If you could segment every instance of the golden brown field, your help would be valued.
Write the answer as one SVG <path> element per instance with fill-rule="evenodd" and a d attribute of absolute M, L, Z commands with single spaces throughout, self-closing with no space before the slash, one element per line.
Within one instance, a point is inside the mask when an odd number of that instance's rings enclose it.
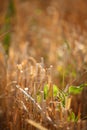
<path fill-rule="evenodd" d="M 87 130 L 87 67 L 87 16 L 86 1 L 76 0 L 67 1 L 61 0 L 46 0 L 48 1 L 40 0 L 3 0 L 3 2 L 0 0 L 0 130 Z"/>

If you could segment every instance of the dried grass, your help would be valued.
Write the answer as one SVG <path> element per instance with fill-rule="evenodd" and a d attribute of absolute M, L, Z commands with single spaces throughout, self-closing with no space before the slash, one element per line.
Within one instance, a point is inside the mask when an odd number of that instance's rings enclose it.
<path fill-rule="evenodd" d="M 11 71 L 9 67 L 10 61 L 10 59 L 8 59 L 8 68 L 4 68 L 7 69 L 7 83 L 6 81 L 4 76 L 3 75 L 5 86 L 5 87 L 0 88 L 1 91 L 2 89 L 2 94 L 0 94 L 0 102 L 2 102 L 2 109 L 1 107 L 0 110 L 0 119 L 4 118 L 3 119 L 3 122 L 1 128 L 7 130 L 33 130 L 38 129 L 43 130 L 47 129 L 58 130 L 68 129 L 72 130 L 76 129 L 81 130 L 86 128 L 86 121 L 83 122 L 80 117 L 77 123 L 75 122 L 70 121 L 70 122 L 67 121 L 70 111 L 70 98 L 67 99 L 66 102 L 65 108 L 64 109 L 62 105 L 60 100 L 58 99 L 55 100 L 53 96 L 53 84 L 52 77 L 53 69 L 51 65 L 49 68 L 44 68 L 44 62 L 42 58 L 40 63 L 37 63 L 34 58 L 30 57 L 20 61 L 20 64 L 14 61 L 12 65 L 10 65 L 11 67 Z M 48 84 L 49 87 L 48 92 L 48 96 L 45 100 L 44 97 L 44 88 L 45 84 Z M 39 93 L 40 101 L 39 101 L 37 97 Z"/>

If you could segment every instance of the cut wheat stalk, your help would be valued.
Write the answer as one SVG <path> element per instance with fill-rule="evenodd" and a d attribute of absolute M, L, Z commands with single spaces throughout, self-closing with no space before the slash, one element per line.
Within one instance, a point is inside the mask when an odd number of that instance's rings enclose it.
<path fill-rule="evenodd" d="M 35 121 L 28 119 L 24 120 L 29 124 L 40 130 L 49 130 L 47 129 L 40 124 L 41 123 L 36 123 Z"/>

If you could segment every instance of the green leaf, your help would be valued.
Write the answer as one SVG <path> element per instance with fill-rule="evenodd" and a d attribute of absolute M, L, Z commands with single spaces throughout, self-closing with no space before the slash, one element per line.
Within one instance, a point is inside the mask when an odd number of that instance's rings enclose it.
<path fill-rule="evenodd" d="M 44 87 L 44 99 L 46 99 L 48 95 L 49 87 L 47 83 Z M 55 85 L 53 85 L 53 97 L 56 97 L 59 91 L 58 87 Z"/>
<path fill-rule="evenodd" d="M 84 87 L 78 86 L 70 86 L 69 89 L 69 93 L 72 94 L 78 94 L 82 92 L 83 88 Z"/>
<path fill-rule="evenodd" d="M 44 98 L 45 100 L 48 94 L 48 92 L 49 88 L 47 83 L 44 87 Z"/>
<path fill-rule="evenodd" d="M 74 112 L 73 113 L 72 111 L 68 117 L 68 121 L 77 122 L 78 120 L 78 116 L 76 116 Z"/>
<path fill-rule="evenodd" d="M 61 102 L 63 107 L 65 107 L 65 104 L 66 94 L 61 90 L 59 93 L 58 99 L 59 98 Z"/>
<path fill-rule="evenodd" d="M 74 121 L 75 121 L 75 115 L 73 111 L 71 114 L 71 120 Z"/>
<path fill-rule="evenodd" d="M 55 85 L 53 85 L 53 96 L 56 97 L 59 91 L 58 87 Z"/>
<path fill-rule="evenodd" d="M 41 101 L 41 95 L 39 93 L 37 96 L 37 102 L 40 103 Z"/>

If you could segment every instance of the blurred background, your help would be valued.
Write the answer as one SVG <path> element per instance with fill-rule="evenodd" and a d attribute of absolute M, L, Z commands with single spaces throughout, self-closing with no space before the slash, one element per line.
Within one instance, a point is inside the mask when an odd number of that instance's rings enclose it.
<path fill-rule="evenodd" d="M 82 83 L 87 77 L 79 77 L 86 71 L 87 65 L 87 12 L 87 1 L 85 0 L 4 0 L 0 0 L 0 45 L 4 47 L 5 53 L 9 58 L 11 62 L 11 64 L 18 59 L 23 59 L 28 56 L 32 56 L 33 57 L 39 62 L 42 56 L 45 62 L 45 66 L 53 65 L 54 74 L 54 82 L 63 87 L 67 85 L 68 83 L 72 83 L 74 79 L 81 78 Z M 75 82 L 75 84 L 78 84 L 78 82 Z M 80 84 L 80 79 L 79 81 Z"/>

